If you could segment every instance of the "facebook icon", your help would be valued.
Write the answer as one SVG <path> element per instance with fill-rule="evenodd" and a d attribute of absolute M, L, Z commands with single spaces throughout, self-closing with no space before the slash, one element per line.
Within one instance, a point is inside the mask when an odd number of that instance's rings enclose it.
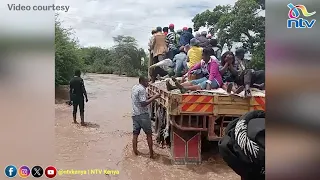
<path fill-rule="evenodd" d="M 10 178 L 15 177 L 17 174 L 17 168 L 15 166 L 11 165 L 10 165 L 6 167 L 5 170 L 5 175 Z"/>

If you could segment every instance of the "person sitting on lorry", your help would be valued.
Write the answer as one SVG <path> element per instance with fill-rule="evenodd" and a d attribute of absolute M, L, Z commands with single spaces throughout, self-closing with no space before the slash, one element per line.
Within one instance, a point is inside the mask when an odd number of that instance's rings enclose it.
<path fill-rule="evenodd" d="M 184 50 L 184 46 L 181 46 L 179 50 L 179 54 L 175 55 L 174 59 L 173 57 L 173 62 L 175 69 L 175 77 L 180 77 L 185 74 L 188 69 L 187 64 L 187 56 L 185 51 Z"/>
<path fill-rule="evenodd" d="M 238 76 L 238 73 L 237 68 L 235 64 L 235 55 L 230 51 L 226 51 L 222 56 L 219 69 L 222 76 L 223 83 L 224 83 L 221 87 L 229 93 L 231 93 L 231 91 L 237 94 L 243 91 L 244 89 L 244 87 L 243 86 L 237 87 L 237 84 L 234 84 Z"/>
<path fill-rule="evenodd" d="M 157 63 L 165 59 L 165 55 L 167 52 L 168 51 L 166 43 L 166 36 L 162 33 L 162 29 L 161 27 L 157 27 L 157 33 L 155 33 L 152 39 L 152 44 L 151 48 L 153 51 L 153 64 Z M 159 69 L 157 66 L 153 71 L 150 71 L 150 74 L 152 82 L 155 82 L 156 77 L 158 73 Z"/>
<path fill-rule="evenodd" d="M 200 47 L 199 46 L 199 42 L 196 38 L 192 38 L 194 39 L 191 39 L 190 44 L 191 48 L 188 50 L 187 54 L 188 60 L 187 58 L 188 64 L 187 62 L 188 68 L 192 68 L 193 66 L 201 61 L 202 57 L 202 50 L 204 50 Z"/>
<path fill-rule="evenodd" d="M 186 77 L 187 74 L 199 69 L 201 70 L 204 76 L 203 78 L 195 80 L 185 82 L 181 84 L 179 84 L 173 77 L 173 81 L 175 81 L 175 86 L 171 85 L 168 80 L 166 83 L 168 91 L 178 88 L 180 89 L 181 93 L 185 93 L 188 89 L 193 91 L 198 90 L 202 90 L 207 89 L 207 90 L 219 88 L 222 84 L 222 78 L 220 73 L 219 72 L 219 65 L 217 60 L 216 59 L 212 59 L 211 56 L 213 54 L 213 50 L 210 48 L 206 48 L 203 50 L 202 57 L 203 59 L 199 63 L 192 67 L 184 77 Z"/>
<path fill-rule="evenodd" d="M 175 31 L 174 30 L 174 24 L 170 24 L 169 27 L 170 32 L 166 35 L 166 41 L 168 48 L 169 52 L 168 50 L 168 55 L 167 57 L 171 59 L 173 59 L 176 54 L 179 53 L 177 47 L 178 46 L 177 35 Z"/>
<path fill-rule="evenodd" d="M 256 71 L 254 70 L 249 68 L 249 61 L 245 59 L 244 60 L 245 50 L 242 48 L 240 48 L 236 50 L 235 57 L 236 63 L 238 70 L 238 77 L 236 81 L 237 84 L 240 85 L 244 85 L 245 89 L 245 96 L 247 97 L 251 97 L 251 87 L 256 87 L 260 89 L 264 89 L 265 79 L 265 72 L 264 70 L 260 70 Z"/>
<path fill-rule="evenodd" d="M 240 60 L 244 58 L 244 52 L 246 52 L 242 49 L 238 49 L 237 51 L 236 49 L 236 55 L 229 51 L 224 53 L 222 56 L 221 61 L 220 72 L 223 77 L 223 81 L 226 83 L 223 85 L 223 89 L 226 89 L 229 94 L 232 90 L 235 93 L 239 93 L 245 90 L 245 96 L 247 97 L 251 97 L 251 87 L 255 87 L 255 86 L 260 89 L 264 88 L 256 84 L 259 84 L 257 83 L 264 84 L 265 80 L 265 74 L 264 70 L 254 71 L 253 69 L 249 69 L 247 64 L 242 60 Z"/>
<path fill-rule="evenodd" d="M 165 77 L 166 75 L 173 76 L 174 76 L 174 64 L 172 60 L 168 58 L 166 59 L 165 59 L 161 61 L 150 66 L 149 68 L 151 71 L 155 69 L 157 69 L 157 74 L 154 74 L 155 77 Z"/>

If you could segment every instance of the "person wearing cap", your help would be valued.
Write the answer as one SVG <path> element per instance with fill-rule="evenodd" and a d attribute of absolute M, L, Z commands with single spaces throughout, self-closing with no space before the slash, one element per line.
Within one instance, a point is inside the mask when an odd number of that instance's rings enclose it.
<path fill-rule="evenodd" d="M 175 76 L 177 77 L 181 77 L 184 73 L 185 72 L 186 72 L 188 68 L 187 65 L 187 56 L 185 51 L 184 50 L 184 46 L 181 46 L 179 49 L 179 54 L 175 55 L 173 59 L 173 61 L 175 69 Z"/>
<path fill-rule="evenodd" d="M 173 59 L 176 54 L 179 53 L 178 48 L 177 34 L 174 30 L 174 24 L 170 24 L 169 27 L 169 31 L 170 31 L 166 36 L 166 41 L 168 48 L 168 56 L 167 56 L 169 59 Z"/>
<path fill-rule="evenodd" d="M 260 110 L 256 110 L 247 113 L 239 118 L 236 119 L 229 123 L 225 130 L 225 135 L 221 139 L 218 144 L 219 152 L 223 159 L 234 172 L 238 174 L 241 178 L 241 180 L 265 180 L 265 112 Z"/>
<path fill-rule="evenodd" d="M 199 42 L 199 46 L 203 48 L 210 46 L 209 45 L 209 40 L 205 37 L 207 36 L 207 32 L 206 31 L 202 31 L 200 35 L 197 39 Z"/>
<path fill-rule="evenodd" d="M 151 48 L 153 52 L 153 64 L 157 63 L 165 59 L 165 56 L 168 51 L 168 49 L 166 43 L 166 36 L 162 33 L 162 29 L 161 27 L 157 27 L 157 31 L 154 35 L 152 39 L 152 43 Z M 152 82 L 155 82 L 157 75 L 158 75 L 159 67 L 157 67 L 151 71 L 150 70 L 150 74 Z"/>
<path fill-rule="evenodd" d="M 196 38 L 192 38 L 194 39 L 191 39 L 190 44 L 191 47 L 187 53 L 187 58 L 188 64 L 187 62 L 188 68 L 192 68 L 193 66 L 201 61 L 202 57 L 202 50 L 203 50 L 199 45 L 198 46 L 199 42 Z"/>
<path fill-rule="evenodd" d="M 217 61 L 211 57 L 214 51 L 210 48 L 205 48 L 203 51 L 202 56 L 202 60 L 190 69 L 188 71 L 183 77 L 183 79 L 191 73 L 198 70 L 201 70 L 203 77 L 199 79 L 194 80 L 185 82 L 181 84 L 174 78 L 171 79 L 175 82 L 175 86 L 171 85 L 169 81 L 166 82 L 167 90 L 169 91 L 177 88 L 180 89 L 181 93 L 184 93 L 189 90 L 193 91 L 206 89 L 207 90 L 220 88 L 222 84 L 222 78 L 220 73 L 219 72 L 219 65 L 218 61 Z"/>
<path fill-rule="evenodd" d="M 183 31 L 180 37 L 180 46 L 184 46 L 188 44 L 190 44 L 190 40 L 195 37 L 192 35 L 193 34 L 189 32 L 187 27 L 185 27 L 184 26 Z"/>

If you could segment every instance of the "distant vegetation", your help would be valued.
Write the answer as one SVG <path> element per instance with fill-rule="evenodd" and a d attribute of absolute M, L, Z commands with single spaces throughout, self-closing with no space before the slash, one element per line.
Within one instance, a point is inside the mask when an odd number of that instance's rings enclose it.
<path fill-rule="evenodd" d="M 265 69 L 265 17 L 259 15 L 259 12 L 265 9 L 265 0 L 238 0 L 234 6 L 228 5 L 221 6 L 219 5 L 214 8 L 215 9 L 205 11 L 196 15 L 192 20 L 194 24 L 194 28 L 196 32 L 200 27 L 205 27 L 209 28 L 212 34 L 217 33 L 218 40 L 221 45 L 227 44 L 228 47 L 231 48 L 233 42 L 242 42 L 245 49 L 252 53 L 252 67 L 256 69 Z"/>
<path fill-rule="evenodd" d="M 114 37 L 115 46 L 108 49 L 97 47 L 92 47 L 84 48 L 80 47 L 76 40 L 71 38 L 71 31 L 62 27 L 60 22 L 56 18 L 55 29 L 55 85 L 66 85 L 73 76 L 75 69 L 80 69 L 84 72 L 108 74 L 114 74 L 132 76 L 147 75 L 147 57 L 145 52 L 142 48 L 138 48 L 137 42 L 134 37 L 126 36 L 120 36 Z"/>

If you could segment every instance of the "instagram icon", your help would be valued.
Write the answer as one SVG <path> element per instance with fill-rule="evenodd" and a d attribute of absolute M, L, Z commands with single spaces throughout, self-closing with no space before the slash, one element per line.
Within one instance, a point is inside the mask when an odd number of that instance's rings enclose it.
<path fill-rule="evenodd" d="M 29 176 L 30 174 L 30 169 L 26 166 L 21 166 L 18 171 L 18 173 L 21 178 L 25 178 Z"/>

